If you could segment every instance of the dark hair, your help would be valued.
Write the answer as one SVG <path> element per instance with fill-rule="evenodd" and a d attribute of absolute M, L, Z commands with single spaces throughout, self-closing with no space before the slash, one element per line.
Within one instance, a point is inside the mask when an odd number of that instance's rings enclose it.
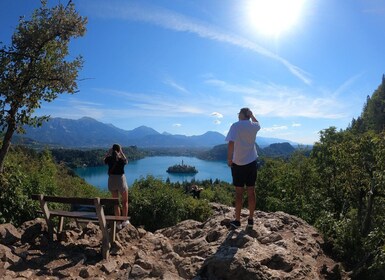
<path fill-rule="evenodd" d="M 113 151 L 120 152 L 121 150 L 121 146 L 118 144 L 113 144 L 112 149 Z"/>
<path fill-rule="evenodd" d="M 247 119 L 249 119 L 250 118 L 249 113 L 250 113 L 250 109 L 246 107 L 243 108 L 242 107 L 239 114 L 241 114 Z"/>
<path fill-rule="evenodd" d="M 118 144 L 113 144 L 112 149 L 112 153 L 111 155 L 114 161 L 118 161 L 119 157 L 119 153 L 121 150 L 121 146 Z"/>

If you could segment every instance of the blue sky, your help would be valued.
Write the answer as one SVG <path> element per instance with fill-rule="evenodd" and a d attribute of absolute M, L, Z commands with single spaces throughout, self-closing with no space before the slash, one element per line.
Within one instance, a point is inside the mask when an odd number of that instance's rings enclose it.
<path fill-rule="evenodd" d="M 51 103 L 43 105 L 37 114 L 48 114 L 52 116 L 76 119 L 87 116 L 129 131 L 144 124 L 160 132 L 189 135 L 200 135 L 210 130 L 226 134 L 232 122 L 236 121 L 240 107 L 250 107 L 262 125 L 260 136 L 282 138 L 310 145 L 319 139 L 319 131 L 333 125 L 344 130 L 354 117 L 359 116 L 367 95 L 371 95 L 378 86 L 385 71 L 385 0 L 320 0 L 316 1 L 304 0 L 236 0 L 134 0 L 74 0 L 75 6 L 81 15 L 88 17 L 87 34 L 71 42 L 71 57 L 81 54 L 86 62 L 79 76 L 79 92 L 73 95 L 64 94 Z M 30 16 L 33 9 L 41 5 L 39 0 L 0 0 L 0 40 L 7 45 L 21 15 Z M 273 3 L 274 7 L 266 7 L 260 3 Z M 50 5 L 60 2 L 50 0 Z"/>

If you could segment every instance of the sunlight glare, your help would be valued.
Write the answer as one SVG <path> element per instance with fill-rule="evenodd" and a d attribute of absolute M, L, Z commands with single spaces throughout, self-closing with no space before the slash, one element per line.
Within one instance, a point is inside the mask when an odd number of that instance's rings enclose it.
<path fill-rule="evenodd" d="M 288 30 L 294 26 L 300 18 L 303 7 L 306 0 L 249 0 L 246 7 L 249 21 L 251 26 L 261 33 L 268 36 L 276 36 L 280 35 L 284 31 Z"/>

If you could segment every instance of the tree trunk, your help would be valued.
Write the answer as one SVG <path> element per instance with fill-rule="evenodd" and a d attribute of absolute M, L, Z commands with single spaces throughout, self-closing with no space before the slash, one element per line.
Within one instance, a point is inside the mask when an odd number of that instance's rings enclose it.
<path fill-rule="evenodd" d="M 15 125 L 11 123 L 12 124 L 8 124 L 7 130 L 3 139 L 2 148 L 1 146 L 0 153 L 0 174 L 4 173 L 3 172 L 5 160 L 5 158 L 9 150 L 9 149 L 11 142 L 12 137 L 15 130 Z"/>
<path fill-rule="evenodd" d="M 373 207 L 374 203 L 375 196 L 374 193 L 374 181 L 372 178 L 371 185 L 371 189 L 369 193 L 368 203 L 367 205 L 367 209 L 364 221 L 363 220 L 362 231 L 362 235 L 366 237 L 369 232 L 371 224 Z"/>

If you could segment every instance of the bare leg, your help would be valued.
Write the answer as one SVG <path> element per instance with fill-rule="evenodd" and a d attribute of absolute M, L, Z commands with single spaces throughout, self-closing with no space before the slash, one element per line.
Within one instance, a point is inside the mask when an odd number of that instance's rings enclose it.
<path fill-rule="evenodd" d="M 236 187 L 236 194 L 235 211 L 235 219 L 238 221 L 240 221 L 240 216 L 243 202 L 243 198 L 244 188 L 242 187 Z"/>
<path fill-rule="evenodd" d="M 128 192 L 127 190 L 122 193 L 121 192 L 122 198 L 122 216 L 128 216 Z"/>
<path fill-rule="evenodd" d="M 248 200 L 249 218 L 249 219 L 253 219 L 255 209 L 256 205 L 255 187 L 254 186 L 251 186 L 247 187 Z"/>
<path fill-rule="evenodd" d="M 120 216 L 121 213 L 119 205 L 115 205 L 114 208 L 115 216 Z M 113 199 L 114 198 L 119 198 L 119 192 L 117 191 L 111 191 Z"/>

